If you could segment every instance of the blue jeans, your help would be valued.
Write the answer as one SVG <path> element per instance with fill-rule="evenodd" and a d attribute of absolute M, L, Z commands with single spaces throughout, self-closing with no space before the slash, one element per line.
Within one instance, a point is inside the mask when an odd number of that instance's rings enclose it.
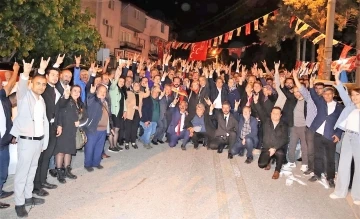
<path fill-rule="evenodd" d="M 240 139 L 237 141 L 231 151 L 231 154 L 235 155 L 238 154 L 246 149 L 247 151 L 247 158 L 253 158 L 252 152 L 254 148 L 255 147 L 256 147 L 258 143 L 258 139 L 256 137 L 254 138 L 249 137 L 245 137 L 245 144 L 242 144 L 242 140 Z"/>
<path fill-rule="evenodd" d="M 86 143 L 84 151 L 85 155 L 84 166 L 87 167 L 95 167 L 99 166 L 101 161 L 105 140 L 107 135 L 107 131 L 95 131 L 97 132 L 87 134 L 87 143 Z"/>
<path fill-rule="evenodd" d="M 150 122 L 150 124 L 146 127 L 144 122 L 140 122 L 140 124 L 143 128 L 144 129 L 144 133 L 140 138 L 141 141 L 145 144 L 150 144 L 150 139 L 151 135 L 153 135 L 154 134 L 156 130 L 157 124 L 156 122 Z"/>
<path fill-rule="evenodd" d="M 9 147 L 10 146 L 0 147 L 0 193 L 1 195 L 2 188 L 6 181 L 8 176 L 8 169 L 10 160 Z"/>
<path fill-rule="evenodd" d="M 55 158 L 53 155 L 50 159 L 49 165 L 49 169 L 55 169 Z"/>

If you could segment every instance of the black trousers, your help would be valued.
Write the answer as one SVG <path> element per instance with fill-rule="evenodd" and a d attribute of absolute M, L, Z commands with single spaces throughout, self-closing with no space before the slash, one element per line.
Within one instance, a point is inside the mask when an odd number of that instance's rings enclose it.
<path fill-rule="evenodd" d="M 133 120 L 125 120 L 125 131 L 126 129 L 125 138 L 125 142 L 128 143 L 135 143 L 137 138 L 137 133 L 140 121 L 140 116 L 138 111 L 136 109 L 133 118 Z"/>
<path fill-rule="evenodd" d="M 282 166 L 285 155 L 283 148 L 277 149 L 273 156 L 270 156 L 270 154 L 269 149 L 265 149 L 263 148 L 259 157 L 258 161 L 258 165 L 260 168 L 264 168 L 269 164 L 272 157 L 275 157 L 276 159 L 276 164 L 275 171 L 281 171 Z"/>
<path fill-rule="evenodd" d="M 218 136 L 210 140 L 209 147 L 210 148 L 214 150 L 222 148 L 220 149 L 223 149 L 227 144 L 229 147 L 229 152 L 231 151 L 236 141 L 236 134 L 235 132 L 231 132 L 230 134 L 229 132 L 229 136 L 224 136 L 222 137 Z"/>
<path fill-rule="evenodd" d="M 326 160 L 326 166 L 327 180 L 334 179 L 335 177 L 335 159 L 336 145 L 337 144 L 332 141 L 327 139 L 323 136 L 317 133 L 315 133 L 314 138 L 314 152 L 315 156 L 314 167 L 314 174 L 319 177 L 321 177 L 321 173 L 325 172 L 324 156 L 325 154 Z"/>
<path fill-rule="evenodd" d="M 41 153 L 38 161 L 38 165 L 34 181 L 34 189 L 39 189 L 41 188 L 41 184 L 46 182 L 47 178 L 47 171 L 48 173 L 50 159 L 53 155 L 54 150 L 56 145 L 57 138 L 56 135 L 57 127 L 54 123 L 50 123 L 49 126 L 49 141 L 47 149 Z"/>
<path fill-rule="evenodd" d="M 263 129 L 262 125 L 263 126 L 261 121 L 258 121 L 258 141 L 257 145 L 253 146 L 255 147 L 253 148 L 260 149 L 262 148 L 263 140 Z"/>
<path fill-rule="evenodd" d="M 203 140 L 206 141 L 205 138 L 207 138 L 207 136 L 205 132 L 194 132 L 192 138 L 191 136 L 192 143 L 193 141 L 194 146 L 198 146 L 199 144 L 199 140 L 203 138 L 205 139 Z"/>

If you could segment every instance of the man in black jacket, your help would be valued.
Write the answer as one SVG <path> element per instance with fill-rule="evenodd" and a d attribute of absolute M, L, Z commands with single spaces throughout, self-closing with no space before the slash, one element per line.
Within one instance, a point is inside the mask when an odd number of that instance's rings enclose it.
<path fill-rule="evenodd" d="M 261 168 L 265 168 L 265 170 L 269 170 L 271 167 L 270 161 L 272 157 L 276 157 L 276 165 L 274 173 L 272 177 L 274 179 L 278 179 L 279 177 L 285 155 L 283 148 L 288 142 L 288 127 L 281 119 L 282 113 L 280 107 L 273 107 L 270 118 L 264 117 L 262 113 L 258 114 L 262 116 L 261 120 L 264 121 L 263 130 L 263 147 L 258 162 L 258 166 Z M 255 106 L 260 107 L 257 100 L 253 100 L 256 102 Z"/>

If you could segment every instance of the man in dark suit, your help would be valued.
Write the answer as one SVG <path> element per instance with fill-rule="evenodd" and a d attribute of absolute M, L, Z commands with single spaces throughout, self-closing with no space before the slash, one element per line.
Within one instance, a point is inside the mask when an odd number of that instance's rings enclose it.
<path fill-rule="evenodd" d="M 230 112 L 231 107 L 229 102 L 225 101 L 222 105 L 222 112 L 214 113 L 213 112 L 215 105 L 211 104 L 210 108 L 209 115 L 212 115 L 212 119 L 216 121 L 218 125 L 214 133 L 214 138 L 210 140 L 209 148 L 214 150 L 217 149 L 218 153 L 222 153 L 225 146 L 226 145 L 230 146 L 229 147 L 229 152 L 231 151 L 236 141 L 236 136 L 238 132 L 238 123 L 236 117 L 232 114 Z M 229 157 L 231 160 L 232 156 L 231 153 L 229 153 Z"/>
<path fill-rule="evenodd" d="M 182 150 L 186 150 L 186 144 L 189 140 L 189 132 L 185 127 L 185 122 L 187 115 L 187 111 L 186 113 L 187 107 L 188 105 L 186 101 L 182 101 L 180 102 L 178 107 L 176 107 L 177 102 L 178 104 L 179 98 L 175 98 L 170 107 L 171 112 L 172 110 L 172 119 L 167 130 L 170 139 L 169 144 L 170 147 L 175 147 L 180 139 L 183 139 L 182 144 L 181 146 Z"/>
<path fill-rule="evenodd" d="M 59 69 L 54 67 L 47 68 L 47 66 L 41 66 L 37 71 L 41 74 L 45 73 L 47 81 L 46 89 L 42 95 L 46 105 L 46 115 L 49 122 L 49 140 L 48 144 L 47 149 L 42 152 L 39 159 L 38 163 L 38 167 L 36 173 L 34 181 L 34 186 L 33 193 L 39 196 L 46 196 L 50 194 L 43 188 L 50 189 L 54 189 L 58 187 L 53 184 L 47 183 L 47 174 L 49 167 L 49 163 L 54 151 L 56 144 L 56 140 L 57 136 L 61 135 L 61 128 L 58 129 L 56 119 L 59 112 L 59 100 L 61 100 L 62 93 L 56 88 L 56 84 L 58 83 L 59 79 Z M 59 56 L 54 66 L 58 67 L 62 62 L 64 57 Z"/>
<path fill-rule="evenodd" d="M 315 156 L 314 165 L 314 175 L 308 181 L 314 182 L 321 179 L 321 175 L 324 171 L 324 157 L 326 157 L 326 176 L 330 187 L 333 188 L 335 187 L 334 177 L 335 179 L 335 160 L 336 144 L 340 139 L 342 134 L 342 130 L 338 128 L 334 129 L 334 127 L 341 113 L 344 108 L 345 107 L 334 100 L 334 96 L 335 92 L 333 87 L 325 87 L 322 96 L 318 95 L 313 87 L 313 79 L 311 79 L 310 86 L 310 93 L 313 100 L 316 106 L 317 110 L 317 114 L 309 129 L 315 133 L 314 138 L 314 152 Z"/>
<path fill-rule="evenodd" d="M 222 105 L 228 98 L 228 90 L 224 84 L 223 80 L 221 78 L 217 78 L 216 80 L 216 84 L 213 79 L 214 78 L 208 78 L 208 82 L 210 87 L 210 94 L 209 96 L 211 101 L 214 105 L 214 109 L 219 112 L 221 112 L 222 106 Z"/>

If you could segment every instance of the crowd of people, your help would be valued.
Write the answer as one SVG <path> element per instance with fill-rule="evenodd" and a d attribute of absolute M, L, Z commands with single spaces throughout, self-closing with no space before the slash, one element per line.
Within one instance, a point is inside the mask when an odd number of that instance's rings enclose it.
<path fill-rule="evenodd" d="M 300 168 L 304 175 L 308 175 L 311 182 L 319 181 L 325 175 L 327 183 L 335 191 L 329 196 L 334 199 L 346 197 L 349 189 L 352 161 L 355 165 L 351 193 L 355 204 L 360 206 L 360 88 L 354 88 L 349 92 L 339 79 L 339 72 L 335 72 L 334 86 L 327 86 L 320 82 L 316 83 L 315 76 L 305 65 L 291 71 L 281 68 L 279 63 L 274 63 L 274 69 L 270 71 L 265 60 L 260 68 L 256 63 L 249 70 L 238 60 L 229 64 L 212 63 L 206 66 L 201 62 L 191 62 L 179 59 L 172 59 L 171 55 L 165 54 L 162 60 L 155 62 L 147 61 L 135 54 L 130 60 L 117 62 L 115 70 L 108 68 L 110 59 L 99 69 L 94 61 L 88 70 L 81 66 L 81 56 L 75 58 L 75 65 L 70 68 L 60 69 L 65 56 L 59 55 L 53 65 L 49 65 L 50 59 L 41 60 L 39 68 L 33 69 L 34 60 L 29 63 L 23 62 L 23 72 L 19 75 L 19 65 L 15 63 L 12 72 L 0 90 L 0 195 L 0 199 L 15 195 L 15 210 L 18 217 L 26 217 L 28 213 L 25 206 L 40 205 L 46 201 L 42 197 L 49 195 L 46 189 L 56 189 L 57 185 L 47 182 L 48 174 L 56 178 L 62 184 L 78 177 L 72 173 L 71 161 L 84 143 L 84 168 L 89 172 L 103 168 L 100 161 L 109 157 L 106 152 L 116 153 L 123 150 L 136 150 L 140 146 L 149 149 L 159 144 L 168 144 L 170 148 L 179 145 L 184 152 L 192 144 L 195 150 L 202 145 L 221 154 L 226 149 L 229 160 L 238 155 L 246 157 L 246 164 L 253 163 L 255 151 L 259 152 L 258 166 L 268 171 L 274 163 L 275 169 L 272 178 L 277 180 L 282 169 L 290 170 L 297 166 L 296 149 L 300 143 L 301 161 Z M 7 192 L 2 189 L 7 179 L 9 162 L 9 144 L 16 144 L 18 159 L 14 181 L 14 192 Z M 17 106 L 17 115 L 12 115 L 12 109 Z M 340 158 L 338 166 L 335 158 L 340 152 Z M 0 208 L 10 207 L 5 203 L 0 203 Z M 336 92 L 340 96 L 341 102 L 335 99 Z M 109 148 L 105 149 L 105 142 L 109 141 Z M 341 145 L 341 151 L 336 149 Z"/>

